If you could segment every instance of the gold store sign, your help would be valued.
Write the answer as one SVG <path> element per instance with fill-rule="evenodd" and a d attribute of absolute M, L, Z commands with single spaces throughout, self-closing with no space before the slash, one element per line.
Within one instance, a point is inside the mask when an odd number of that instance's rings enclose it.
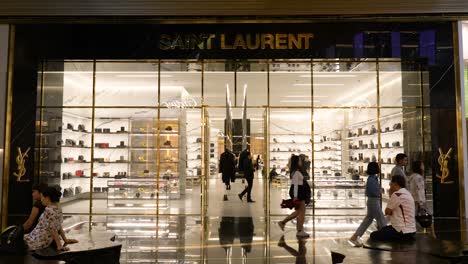
<path fill-rule="evenodd" d="M 22 152 L 21 148 L 19 147 L 18 146 L 17 151 L 18 153 L 16 158 L 17 168 L 16 172 L 13 173 L 13 175 L 17 178 L 16 181 L 19 182 L 26 182 L 30 181 L 21 179 L 25 176 L 26 172 L 26 166 L 25 168 L 26 159 L 28 158 L 28 154 L 31 149 L 29 146 L 25 152 Z"/>
<path fill-rule="evenodd" d="M 446 181 L 446 180 L 450 175 L 450 171 L 448 166 L 449 164 L 450 156 L 453 150 L 452 148 L 448 148 L 450 149 L 445 154 L 442 149 L 442 148 L 439 147 L 438 152 L 439 150 L 439 156 L 438 161 L 440 168 L 440 175 L 436 175 L 440 180 L 441 185 L 442 184 L 450 184 L 454 182 L 452 181 Z"/>
<path fill-rule="evenodd" d="M 314 34 L 310 33 L 249 33 L 227 34 L 162 34 L 160 37 L 160 50 L 192 50 L 196 49 L 207 50 L 214 50 L 218 49 L 223 50 L 234 50 L 238 49 L 243 50 L 264 50 L 268 49 L 275 50 L 291 50 L 310 49 L 311 40 L 314 38 Z"/>

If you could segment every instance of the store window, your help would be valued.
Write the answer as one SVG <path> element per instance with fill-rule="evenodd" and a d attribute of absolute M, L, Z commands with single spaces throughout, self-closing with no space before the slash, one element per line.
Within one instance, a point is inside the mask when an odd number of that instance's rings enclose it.
<path fill-rule="evenodd" d="M 309 62 L 297 61 L 276 61 L 270 64 L 270 70 L 269 74 L 270 82 L 270 106 L 295 106 L 310 107 L 312 102 L 311 98 L 312 94 L 311 65 L 310 60 Z"/>
<path fill-rule="evenodd" d="M 96 62 L 96 69 L 95 106 L 157 106 L 158 98 L 158 63 L 120 62 Z M 87 96 L 92 99 L 92 92 Z M 92 82 L 91 84 L 91 92 L 92 90 Z"/>
<path fill-rule="evenodd" d="M 430 161 L 431 141 L 427 72 L 421 64 L 392 59 L 378 60 L 367 59 L 353 60 L 331 60 L 253 62 L 205 61 L 159 61 L 153 62 L 123 61 L 47 61 L 40 65 L 38 88 L 40 96 L 37 112 L 37 149 L 39 154 L 36 169 L 41 181 L 60 186 L 64 193 L 63 208 L 67 214 L 117 214 L 121 215 L 164 214 L 202 214 L 202 200 L 200 194 L 213 188 L 203 189 L 203 179 L 214 179 L 209 184 L 219 182 L 219 160 L 226 147 L 228 135 L 232 143 L 232 150 L 238 154 L 247 146 L 262 165 L 258 167 L 258 180 L 269 175 L 260 198 L 270 199 L 270 214 L 283 215 L 289 211 L 277 208 L 281 198 L 287 198 L 289 194 L 289 177 L 288 160 L 292 154 L 301 155 L 304 161 L 307 178 L 313 188 L 314 203 L 310 205 L 313 214 L 360 215 L 365 213 L 364 187 L 368 162 L 376 161 L 380 163 L 384 203 L 388 197 L 387 189 L 396 154 L 405 152 L 411 160 Z M 246 120 L 246 142 L 242 141 L 244 116 Z M 426 166 L 428 182 L 430 187 L 431 166 Z M 230 136 L 226 132 L 228 119 L 232 121 Z"/>
<path fill-rule="evenodd" d="M 370 107 L 377 106 L 377 73 L 375 61 L 344 61 L 336 60 L 322 61 L 318 60 L 313 63 L 313 73 L 312 77 L 313 81 L 314 107 L 328 106 L 351 107 Z"/>

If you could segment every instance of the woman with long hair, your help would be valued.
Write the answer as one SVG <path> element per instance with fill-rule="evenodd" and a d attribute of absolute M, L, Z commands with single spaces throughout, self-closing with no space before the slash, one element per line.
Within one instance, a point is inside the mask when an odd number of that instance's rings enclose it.
<path fill-rule="evenodd" d="M 295 206 L 295 211 L 278 223 L 279 227 L 284 231 L 286 223 L 296 218 L 297 222 L 296 227 L 297 231 L 296 235 L 299 237 L 309 237 L 310 235 L 303 230 L 304 220 L 305 222 L 306 202 L 306 197 L 304 187 L 305 187 L 304 180 L 304 176 L 302 172 L 302 163 L 299 157 L 300 156 L 292 155 L 290 159 L 289 166 L 291 181 L 291 190 L 290 195 L 294 202 Z"/>
<path fill-rule="evenodd" d="M 417 160 L 412 162 L 411 166 L 412 174 L 408 178 L 408 191 L 412 194 L 415 204 L 415 215 L 423 214 L 426 213 L 430 213 L 426 201 L 425 185 L 424 170 L 425 170 L 423 161 Z M 431 233 L 434 238 L 436 237 L 433 223 L 430 227 L 431 229 Z"/>
<path fill-rule="evenodd" d="M 367 229 L 372 223 L 375 218 L 376 220 L 378 229 L 380 229 L 387 225 L 387 223 L 382 211 L 380 204 L 381 187 L 380 186 L 378 176 L 380 171 L 378 162 L 370 162 L 367 167 L 367 172 L 368 176 L 366 184 L 365 194 L 367 197 L 367 213 L 365 217 L 356 231 L 353 235 L 348 242 L 354 246 L 358 247 L 362 246 L 362 242 L 359 239 L 364 233 Z"/>

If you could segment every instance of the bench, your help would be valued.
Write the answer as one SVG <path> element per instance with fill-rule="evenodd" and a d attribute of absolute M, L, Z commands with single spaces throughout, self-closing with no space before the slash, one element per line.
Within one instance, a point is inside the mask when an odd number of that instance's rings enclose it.
<path fill-rule="evenodd" d="M 56 260 L 65 261 L 65 263 L 76 264 L 83 263 L 96 264 L 119 263 L 121 249 L 122 245 L 115 241 L 115 235 L 108 232 L 86 232 L 86 233 L 73 234 L 73 238 L 77 239 L 80 243 L 65 245 L 71 250 L 67 251 L 58 251 L 51 247 L 35 251 L 31 254 L 38 260 Z"/>
<path fill-rule="evenodd" d="M 20 256 L 12 255 L 1 255 L 0 258 L 0 264 L 17 264 L 15 263 L 22 264 L 65 264 L 65 261 L 57 260 L 39 260 L 34 257 L 31 255 Z"/>
<path fill-rule="evenodd" d="M 426 254 L 439 258 L 448 260 L 456 263 L 468 261 L 468 246 L 464 245 L 462 242 L 446 240 L 438 240 L 424 234 L 416 234 L 414 240 L 401 242 L 387 242 L 368 240 L 364 243 L 364 248 L 376 250 L 395 252 L 414 252 Z"/>

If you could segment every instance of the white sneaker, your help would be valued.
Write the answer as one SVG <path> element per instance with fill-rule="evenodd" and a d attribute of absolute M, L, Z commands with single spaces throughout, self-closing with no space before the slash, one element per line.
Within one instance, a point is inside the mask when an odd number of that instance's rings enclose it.
<path fill-rule="evenodd" d="M 310 237 L 310 235 L 304 231 L 299 231 L 301 232 L 297 232 L 296 236 L 301 237 L 306 237 L 306 238 Z"/>
<path fill-rule="evenodd" d="M 357 240 L 353 240 L 349 239 L 348 242 L 351 246 L 356 247 L 362 247 L 363 245 L 359 238 L 355 239 Z"/>

